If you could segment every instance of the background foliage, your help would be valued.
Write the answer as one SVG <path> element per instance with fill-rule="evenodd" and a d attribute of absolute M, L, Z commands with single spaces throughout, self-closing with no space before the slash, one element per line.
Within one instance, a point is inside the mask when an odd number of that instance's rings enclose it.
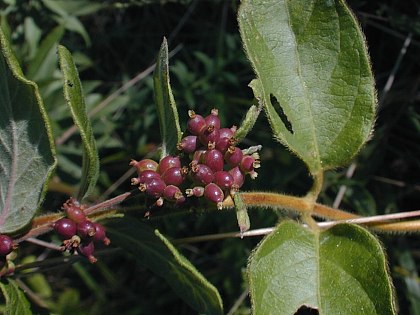
<path fill-rule="evenodd" d="M 213 107 L 218 107 L 224 126 L 238 122 L 252 102 L 252 92 L 247 86 L 254 75 L 242 49 L 236 19 L 239 1 L 202 1 L 196 0 L 162 1 L 100 1 L 4 0 L 0 6 L 1 25 L 9 37 L 26 76 L 38 84 L 47 110 L 51 117 L 58 150 L 59 169 L 43 206 L 47 211 L 55 211 L 73 193 L 81 173 L 82 148 L 79 135 L 73 130 L 71 117 L 62 94 L 62 80 L 57 61 L 56 48 L 60 42 L 73 53 L 81 77 L 87 106 L 92 113 L 92 123 L 101 160 L 101 172 L 92 200 L 102 200 L 131 189 L 128 163 L 131 158 L 158 157 L 156 149 L 160 142 L 158 121 L 152 93 L 152 67 L 164 35 L 169 41 L 171 83 L 180 116 L 181 129 L 185 129 L 188 108 L 205 114 Z M 328 204 L 338 203 L 337 195 L 344 191 L 340 207 L 365 215 L 383 214 L 419 208 L 420 160 L 419 60 L 420 40 L 419 3 L 391 1 L 380 2 L 348 1 L 361 23 L 367 39 L 378 89 L 379 109 L 374 136 L 351 167 L 328 172 L 321 202 Z M 124 251 L 104 251 L 98 263 L 92 266 L 81 262 L 72 265 L 59 263 L 27 276 L 24 281 L 38 296 L 38 305 L 44 303 L 61 314 L 113 314 L 118 311 L 127 314 L 190 314 L 191 310 L 158 278 L 145 269 L 140 269 Z M 247 258 L 260 239 L 248 238 L 178 245 L 182 252 L 220 291 L 227 312 L 239 301 L 235 314 L 249 314 L 249 301 L 243 298 L 246 290 L 243 274 Z M 306 193 L 311 184 L 304 164 L 272 140 L 267 120 L 262 116 L 244 142 L 249 145 L 263 144 L 262 165 L 258 179 L 247 184 L 246 189 L 278 191 L 298 195 Z M 420 259 L 417 235 L 401 235 L 396 237 L 381 236 L 390 259 L 390 267 L 398 295 L 401 314 L 420 314 L 420 286 L 417 267 Z M 174 239 L 198 235 L 237 231 L 235 212 L 222 212 L 217 215 L 204 213 L 172 216 L 168 219 L 159 219 L 157 215 L 145 223 L 158 228 L 168 237 Z M 272 226 L 287 213 L 261 210 L 250 211 L 252 228 Z M 49 254 L 37 247 L 25 247 L 19 256 L 28 259 L 42 259 Z M 134 208 L 143 200 L 130 200 L 125 206 Z M 33 306 L 40 314 L 46 311 L 41 307 Z M 347 176 L 353 168 L 355 174 Z"/>

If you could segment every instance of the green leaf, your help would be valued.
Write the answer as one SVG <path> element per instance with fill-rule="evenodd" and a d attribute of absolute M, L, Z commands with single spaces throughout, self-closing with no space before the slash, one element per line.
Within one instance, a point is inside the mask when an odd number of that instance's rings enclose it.
<path fill-rule="evenodd" d="M 263 104 L 275 137 L 282 143 L 288 147 L 308 165 L 309 170 L 313 174 L 345 164 L 358 152 L 371 134 L 375 117 L 376 99 L 373 78 L 363 35 L 353 15 L 342 0 L 329 1 L 301 0 L 288 1 L 282 0 L 244 0 L 240 8 L 238 16 L 242 40 L 257 77 L 251 84 L 254 94 Z"/>
<path fill-rule="evenodd" d="M 70 53 L 65 47 L 60 45 L 58 48 L 58 53 L 61 70 L 64 78 L 64 94 L 66 101 L 70 108 L 75 125 L 79 128 L 83 146 L 83 157 L 81 182 L 77 199 L 80 200 L 87 195 L 91 193 L 95 186 L 99 173 L 99 160 L 94 136 L 92 131 L 92 127 L 87 113 L 80 80 L 77 70 Z"/>
<path fill-rule="evenodd" d="M 162 150 L 161 157 L 168 155 L 175 154 L 177 151 L 176 145 L 181 139 L 182 134 L 179 123 L 179 118 L 177 109 L 170 85 L 168 59 L 168 47 L 166 39 L 165 37 L 160 49 L 158 57 L 156 62 L 156 66 L 153 77 L 154 85 L 154 92 L 155 102 L 157 107 L 160 126 L 160 131 L 162 139 Z"/>
<path fill-rule="evenodd" d="M 20 289 L 15 281 L 15 280 L 9 278 L 7 284 L 0 282 L 0 286 L 4 297 L 6 302 L 6 306 L 5 310 L 4 315 L 30 315 L 32 314 L 29 303 L 24 294 Z"/>
<path fill-rule="evenodd" d="M 396 314 L 391 280 L 388 274 L 387 265 L 385 254 L 378 240 L 366 230 L 356 225 L 344 224 L 337 225 L 327 230 L 314 232 L 289 220 L 281 224 L 268 236 L 264 239 L 251 256 L 248 268 L 252 306 L 255 315 L 264 314 L 294 314 L 300 307 L 304 305 L 318 310 L 320 314 L 332 314 L 377 315 Z"/>
<path fill-rule="evenodd" d="M 0 31 L 1 54 L 0 59 L 0 168 L 0 233 L 12 233 L 22 228 L 29 223 L 41 203 L 50 178 L 56 166 L 55 149 L 49 120 L 36 84 L 26 79 L 1 30 Z"/>
<path fill-rule="evenodd" d="M 115 228 L 110 228 L 109 225 L 107 230 L 113 243 L 118 245 L 133 256 L 138 263 L 150 269 L 157 275 L 163 277 L 178 295 L 191 307 L 202 314 L 212 315 L 213 314 L 223 314 L 222 302 L 219 294 L 216 288 L 206 280 L 186 258 L 181 255 L 167 239 L 156 230 L 155 232 L 147 226 L 131 218 L 132 219 L 115 219 L 112 223 Z"/>

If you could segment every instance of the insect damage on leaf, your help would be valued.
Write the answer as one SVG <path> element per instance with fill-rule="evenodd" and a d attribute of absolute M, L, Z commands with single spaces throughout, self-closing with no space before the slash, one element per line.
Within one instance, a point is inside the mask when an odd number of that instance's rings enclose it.
<path fill-rule="evenodd" d="M 287 115 L 285 114 L 283 109 L 275 96 L 271 93 L 270 94 L 270 101 L 272 105 L 276 112 L 279 116 L 286 128 L 291 134 L 294 134 L 293 128 L 291 123 L 288 119 Z"/>

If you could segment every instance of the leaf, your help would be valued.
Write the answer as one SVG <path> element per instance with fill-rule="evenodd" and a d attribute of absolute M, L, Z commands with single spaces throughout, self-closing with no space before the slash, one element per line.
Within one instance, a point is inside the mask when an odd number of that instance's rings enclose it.
<path fill-rule="evenodd" d="M 286 221 L 281 224 L 268 236 L 264 239 L 251 256 L 248 267 L 252 305 L 255 315 L 262 314 L 293 314 L 303 305 L 317 309 L 320 314 L 343 314 L 366 315 L 375 314 L 379 315 L 396 314 L 391 280 L 388 273 L 385 255 L 378 240 L 366 230 L 356 225 L 344 224 L 337 225 L 325 231 L 314 232 L 291 221 Z"/>
<path fill-rule="evenodd" d="M 70 53 L 65 47 L 60 45 L 58 48 L 58 53 L 60 65 L 64 78 L 64 94 L 66 101 L 70 108 L 75 125 L 79 128 L 83 146 L 83 157 L 81 182 L 77 199 L 80 200 L 92 192 L 95 186 L 99 173 L 99 160 L 95 140 L 93 133 L 91 124 L 87 113 L 80 80 L 77 70 Z"/>
<path fill-rule="evenodd" d="M 216 288 L 206 280 L 186 258 L 181 255 L 167 239 L 156 230 L 155 232 L 147 226 L 131 218 L 132 219 L 114 219 L 112 223 L 115 228 L 111 228 L 108 226 L 107 230 L 114 244 L 117 244 L 134 257 L 137 263 L 150 269 L 157 275 L 163 277 L 178 295 L 191 307 L 202 314 L 212 315 L 213 314 L 223 314 L 222 302 L 219 294 Z"/>
<path fill-rule="evenodd" d="M 375 117 L 376 99 L 373 78 L 363 35 L 354 17 L 342 0 L 328 1 L 243 0 L 238 15 L 240 30 L 246 52 L 252 64 L 257 77 L 251 84 L 255 97 L 262 102 L 275 137 L 304 161 L 313 175 L 347 163 L 360 149 L 371 134 Z"/>
<path fill-rule="evenodd" d="M 159 52 L 153 77 L 155 102 L 157 107 L 160 126 L 160 131 L 162 139 L 162 150 L 161 157 L 177 153 L 176 145 L 181 141 L 182 134 L 179 123 L 179 118 L 177 109 L 170 85 L 168 59 L 168 48 L 166 38 L 164 39 Z"/>
<path fill-rule="evenodd" d="M 17 314 L 22 315 L 30 315 L 32 314 L 29 303 L 24 294 L 20 289 L 15 281 L 15 280 L 8 278 L 8 285 L 0 281 L 0 286 L 4 297 L 6 302 L 6 306 L 5 310 L 4 315 L 13 315 Z"/>
<path fill-rule="evenodd" d="M 0 233 L 10 233 L 15 232 L 28 224 L 34 215 L 43 199 L 49 180 L 56 166 L 55 149 L 50 123 L 36 84 L 26 79 L 4 35 L 0 29 L 0 44 L 1 48 L 0 63 L 0 203 Z"/>

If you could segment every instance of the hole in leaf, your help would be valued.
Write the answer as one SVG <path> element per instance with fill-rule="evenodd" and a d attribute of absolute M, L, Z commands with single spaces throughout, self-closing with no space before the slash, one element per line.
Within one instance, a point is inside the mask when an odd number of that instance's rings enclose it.
<path fill-rule="evenodd" d="M 271 93 L 270 94 L 270 101 L 272 105 L 276 112 L 279 116 L 286 128 L 291 134 L 294 134 L 293 128 L 291 123 L 288 119 L 288 118 L 284 112 L 283 109 L 275 96 Z"/>
<path fill-rule="evenodd" d="M 317 315 L 319 314 L 318 310 L 307 306 L 301 306 L 298 310 L 294 315 Z"/>

